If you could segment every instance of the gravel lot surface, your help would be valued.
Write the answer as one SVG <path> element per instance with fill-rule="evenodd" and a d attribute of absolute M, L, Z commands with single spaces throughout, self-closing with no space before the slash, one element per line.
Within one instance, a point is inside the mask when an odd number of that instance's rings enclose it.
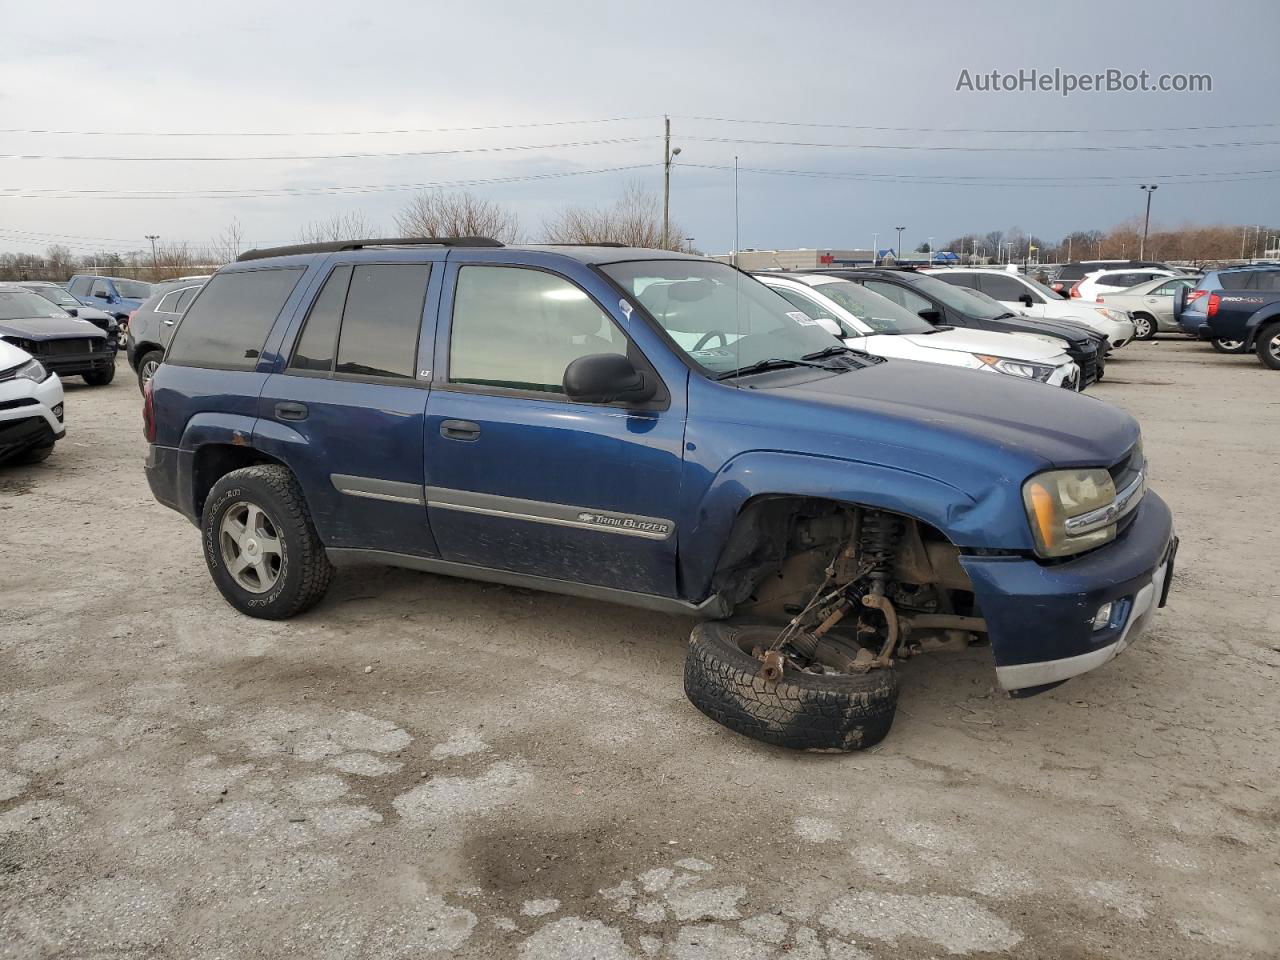
<path fill-rule="evenodd" d="M 1280 469 L 1280 375 L 1180 340 L 1126 347 L 1094 393 L 1141 418 L 1156 487 L 1173 507 L 1183 542 L 1171 601 L 1142 640 L 1115 662 L 1040 697 L 1015 702 L 999 693 L 984 649 L 907 663 L 896 728 L 878 749 L 848 756 L 797 755 L 755 744 L 710 723 L 683 699 L 680 670 L 690 622 L 591 602 L 375 567 L 343 571 L 319 608 L 289 623 L 241 617 L 219 598 L 206 573 L 195 528 L 151 500 L 144 477 L 139 395 L 128 368 L 106 389 L 67 384 L 68 436 L 45 465 L 0 470 L 0 956 L 8 958 L 472 957 L 559 958 L 926 958 L 978 954 L 1063 958 L 1275 957 L 1280 951 L 1280 723 L 1277 718 L 1280 641 L 1276 492 Z"/>

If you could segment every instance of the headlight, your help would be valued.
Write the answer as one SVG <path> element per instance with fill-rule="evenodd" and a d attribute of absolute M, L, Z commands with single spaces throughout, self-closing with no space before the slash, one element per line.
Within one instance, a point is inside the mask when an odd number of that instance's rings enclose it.
<path fill-rule="evenodd" d="M 1105 509 L 1114 504 L 1116 491 L 1111 477 L 1105 469 L 1049 471 L 1032 478 L 1023 485 L 1023 498 L 1039 555 L 1046 557 L 1068 556 L 1109 541 L 1116 535 L 1115 523 L 1108 524 L 1073 533 L 1068 530 L 1068 521 Z"/>
<path fill-rule="evenodd" d="M 15 379 L 27 379 L 39 383 L 44 381 L 48 377 L 48 373 L 41 363 L 37 360 L 33 360 L 17 368 L 14 374 Z"/>
<path fill-rule="evenodd" d="M 1054 371 L 1055 367 L 988 355 L 974 354 L 975 358 L 986 366 L 999 372 L 1013 376 L 1030 379 L 1040 382 L 1046 382 Z"/>
<path fill-rule="evenodd" d="M 1127 315 L 1119 311 L 1109 309 L 1102 307 L 1098 307 L 1095 311 L 1105 318 L 1114 322 L 1122 322 L 1129 319 Z"/>

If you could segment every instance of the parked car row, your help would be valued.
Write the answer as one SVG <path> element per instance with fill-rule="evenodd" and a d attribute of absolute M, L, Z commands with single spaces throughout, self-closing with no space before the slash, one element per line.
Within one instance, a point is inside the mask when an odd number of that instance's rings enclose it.
<path fill-rule="evenodd" d="M 1024 316 L 977 290 L 917 270 L 869 269 L 752 275 L 692 255 L 608 246 L 510 246 L 477 237 L 441 240 L 337 242 L 249 252 L 191 292 L 177 286 L 137 311 L 128 351 L 142 383 L 147 479 L 156 498 L 197 525 L 212 582 L 230 605 L 249 616 L 283 620 L 318 604 L 340 564 L 373 562 L 596 598 L 699 617 L 686 660 L 684 689 L 697 709 L 738 732 L 783 746 L 834 751 L 871 747 L 888 733 L 898 701 L 897 663 L 933 649 L 989 643 L 999 684 L 1020 697 L 1039 693 L 1110 660 L 1135 641 L 1167 597 L 1177 546 L 1170 510 L 1148 486 L 1139 425 L 1119 408 L 1074 395 L 1102 375 L 1109 336 L 1074 320 Z M 163 362 L 151 370 L 146 359 L 163 346 Z"/>

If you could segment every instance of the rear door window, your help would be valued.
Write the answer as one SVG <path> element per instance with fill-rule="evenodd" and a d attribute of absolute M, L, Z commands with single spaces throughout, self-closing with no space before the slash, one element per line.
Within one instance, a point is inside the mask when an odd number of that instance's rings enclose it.
<path fill-rule="evenodd" d="M 184 318 L 168 351 L 166 363 L 230 370 L 251 370 L 256 368 L 264 344 L 273 324 L 305 271 L 298 267 L 233 272 L 217 275 L 207 284 Z"/>
<path fill-rule="evenodd" d="M 155 308 L 155 312 L 172 313 L 178 313 L 177 302 L 183 291 L 173 291 L 162 298 Z"/>
<path fill-rule="evenodd" d="M 1010 277 L 993 274 L 980 274 L 979 289 L 994 299 L 1001 301 L 1016 301 L 1027 291 L 1015 280 Z"/>
<path fill-rule="evenodd" d="M 313 305 L 297 343 L 289 366 L 289 370 L 329 373 L 333 370 L 339 328 L 353 269 L 351 266 L 342 266 L 335 269 L 330 275 Z"/>
<path fill-rule="evenodd" d="M 69 291 L 75 296 L 80 297 L 89 295 L 92 287 L 92 279 L 88 277 L 80 277 L 70 282 Z"/>
<path fill-rule="evenodd" d="M 179 313 L 183 312 L 201 288 L 197 286 L 195 287 L 190 287 L 180 291 L 180 295 L 174 306 L 174 310 Z"/>
<path fill-rule="evenodd" d="M 896 284 L 878 280 L 868 280 L 865 284 L 869 289 L 885 297 L 916 314 L 923 310 L 935 310 L 933 303 L 924 297 Z"/>

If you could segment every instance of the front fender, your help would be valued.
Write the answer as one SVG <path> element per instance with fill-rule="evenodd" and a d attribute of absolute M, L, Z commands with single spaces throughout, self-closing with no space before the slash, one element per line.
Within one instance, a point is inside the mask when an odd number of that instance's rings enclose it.
<path fill-rule="evenodd" d="M 758 450 L 734 457 L 721 468 L 683 520 L 680 547 L 682 582 L 689 597 L 703 597 L 709 591 L 713 572 L 736 518 L 748 500 L 767 495 L 822 498 L 898 512 L 934 526 L 958 547 L 1000 546 L 1005 549 L 1030 548 L 1030 535 L 1017 486 L 996 485 L 980 500 L 943 480 L 897 468 L 828 457 Z"/>

